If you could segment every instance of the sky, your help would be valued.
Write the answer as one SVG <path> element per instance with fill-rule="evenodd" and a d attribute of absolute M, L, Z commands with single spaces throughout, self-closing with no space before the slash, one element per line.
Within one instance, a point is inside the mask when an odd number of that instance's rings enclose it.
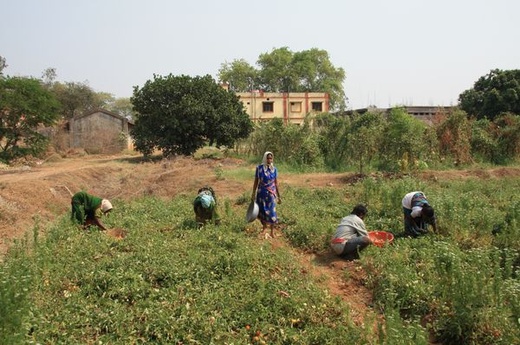
<path fill-rule="evenodd" d="M 315 48 L 327 51 L 332 64 L 346 72 L 344 88 L 350 110 L 373 106 L 386 108 L 403 105 L 446 106 L 457 105 L 459 94 L 473 87 L 477 80 L 494 69 L 520 69 L 520 0 L 314 0 L 266 0 L 262 1 L 216 0 L 0 0 L 0 55 L 6 59 L 7 66 L 3 75 L 41 78 L 46 68 L 56 68 L 58 82 L 86 82 L 95 92 L 106 92 L 118 97 L 131 97 L 135 86 L 141 87 L 155 75 L 213 76 L 215 80 L 223 63 L 243 59 L 255 67 L 260 55 L 282 47 L 298 52 Z"/>

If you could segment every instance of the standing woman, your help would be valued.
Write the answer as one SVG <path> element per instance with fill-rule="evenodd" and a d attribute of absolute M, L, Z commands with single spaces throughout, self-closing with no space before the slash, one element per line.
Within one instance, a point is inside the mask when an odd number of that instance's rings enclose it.
<path fill-rule="evenodd" d="M 274 239 L 274 226 L 277 224 L 278 220 L 276 209 L 277 202 L 281 204 L 281 199 L 278 187 L 277 176 L 277 169 L 273 164 L 273 153 L 268 151 L 263 154 L 262 164 L 261 164 L 256 167 L 254 184 L 251 200 L 256 202 L 259 207 L 258 217 L 262 224 L 263 228 L 263 232 L 267 236 L 266 232 L 268 227 L 270 228 L 270 236 Z"/>

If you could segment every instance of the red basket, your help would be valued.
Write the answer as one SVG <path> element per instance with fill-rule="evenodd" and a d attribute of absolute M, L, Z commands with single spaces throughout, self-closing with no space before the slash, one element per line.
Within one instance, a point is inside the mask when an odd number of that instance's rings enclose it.
<path fill-rule="evenodd" d="M 368 235 L 374 245 L 378 247 L 382 247 L 386 244 L 390 244 L 393 242 L 394 236 L 392 233 L 384 231 L 372 231 L 367 233 L 369 234 Z"/>

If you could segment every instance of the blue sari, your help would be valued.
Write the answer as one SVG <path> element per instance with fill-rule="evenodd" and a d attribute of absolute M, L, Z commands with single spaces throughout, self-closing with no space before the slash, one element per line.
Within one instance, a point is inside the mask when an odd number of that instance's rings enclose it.
<path fill-rule="evenodd" d="M 278 221 L 276 210 L 276 206 L 277 194 L 275 182 L 277 175 L 277 168 L 273 166 L 272 167 L 262 164 L 256 167 L 255 175 L 258 179 L 258 184 L 256 196 L 256 201 L 259 207 L 258 219 L 263 223 L 276 224 Z"/>

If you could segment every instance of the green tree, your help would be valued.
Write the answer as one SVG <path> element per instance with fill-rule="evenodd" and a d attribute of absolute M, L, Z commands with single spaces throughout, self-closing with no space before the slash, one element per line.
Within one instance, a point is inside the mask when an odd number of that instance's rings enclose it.
<path fill-rule="evenodd" d="M 219 70 L 218 74 L 221 81 L 228 83 L 231 91 L 238 92 L 247 92 L 255 88 L 255 85 L 258 81 L 257 70 L 243 59 L 238 59 L 240 60 L 235 60 L 230 63 L 226 63 L 222 64 Z M 258 87 L 260 85 L 256 85 Z"/>
<path fill-rule="evenodd" d="M 338 169 L 346 164 L 348 159 L 351 145 L 349 141 L 348 133 L 351 125 L 351 117 L 340 117 L 325 113 L 317 115 L 314 122 L 314 129 L 318 135 L 318 141 L 325 165 L 334 169 Z"/>
<path fill-rule="evenodd" d="M 492 127 L 492 123 L 489 119 L 486 118 L 473 121 L 471 127 L 471 138 L 470 142 L 471 146 L 471 154 L 473 158 L 479 158 L 490 161 L 494 161 L 495 154 L 497 151 L 497 140 L 493 134 Z"/>
<path fill-rule="evenodd" d="M 69 119 L 75 116 L 83 114 L 86 111 L 101 107 L 103 104 L 103 98 L 97 97 L 96 93 L 87 83 L 71 82 L 62 83 L 56 82 L 52 84 L 50 89 L 54 94 L 56 98 L 60 103 L 62 108 L 62 115 L 64 119 Z"/>
<path fill-rule="evenodd" d="M 258 88 L 268 92 L 325 92 L 329 94 L 330 104 L 331 109 L 345 109 L 346 101 L 343 85 L 345 78 L 345 71 L 341 68 L 334 67 L 330 60 L 328 52 L 316 48 L 294 53 L 287 47 L 273 49 L 271 52 L 260 54 L 257 63 L 260 69 L 256 70 L 242 59 L 229 63 L 223 64 L 218 74 L 221 81 L 229 82 L 231 89 L 237 92 L 245 92 L 254 88 Z"/>
<path fill-rule="evenodd" d="M 257 62 L 260 67 L 259 76 L 259 84 L 262 89 L 268 92 L 295 92 L 298 86 L 296 71 L 292 66 L 294 53 L 286 47 L 281 47 L 283 48 L 274 49 L 269 53 L 264 53 L 260 55 Z"/>
<path fill-rule="evenodd" d="M 121 97 L 123 98 L 115 98 L 107 104 L 105 106 L 107 110 L 114 112 L 120 115 L 129 119 L 135 119 L 136 117 L 136 113 L 133 109 L 133 106 L 129 98 Z"/>
<path fill-rule="evenodd" d="M 384 119 L 381 113 L 374 113 L 368 112 L 362 115 L 355 114 L 349 132 L 350 155 L 352 156 L 353 160 L 357 162 L 359 167 L 359 173 L 363 175 L 363 169 L 365 165 L 371 162 L 378 152 L 380 140 L 384 126 Z"/>
<path fill-rule="evenodd" d="M 37 131 L 40 126 L 50 126 L 54 124 L 59 116 L 59 105 L 53 94 L 43 87 L 39 80 L 31 78 L 9 77 L 5 78 L 0 78 L 0 160 L 8 162 L 16 158 L 28 155 L 37 155 L 44 151 L 47 143 L 47 139 Z"/>
<path fill-rule="evenodd" d="M 490 73 L 478 79 L 473 88 L 463 92 L 459 97 L 460 108 L 465 111 L 468 115 L 476 117 L 478 119 L 487 118 L 492 120 L 502 113 L 509 112 L 516 114 L 520 114 L 520 70 L 502 70 L 496 69 L 490 71 Z"/>
<path fill-rule="evenodd" d="M 390 112 L 381 142 L 380 150 L 382 169 L 397 171 L 408 171 L 418 167 L 419 162 L 423 154 L 428 154 L 428 141 L 423 139 L 428 135 L 428 130 L 426 124 L 410 115 L 402 108 L 393 108 Z"/>
<path fill-rule="evenodd" d="M 146 155 L 150 154 L 156 149 L 161 150 L 163 155 L 178 154 L 190 155 L 207 143 L 219 146 L 233 146 L 236 140 L 247 137 L 251 133 L 253 126 L 239 99 L 235 94 L 224 89 L 209 75 L 203 77 L 175 76 L 171 74 L 167 76 L 154 75 L 154 80 L 148 80 L 142 88 L 135 87 L 131 101 L 137 114 L 137 118 L 132 133 L 136 149 Z"/>

